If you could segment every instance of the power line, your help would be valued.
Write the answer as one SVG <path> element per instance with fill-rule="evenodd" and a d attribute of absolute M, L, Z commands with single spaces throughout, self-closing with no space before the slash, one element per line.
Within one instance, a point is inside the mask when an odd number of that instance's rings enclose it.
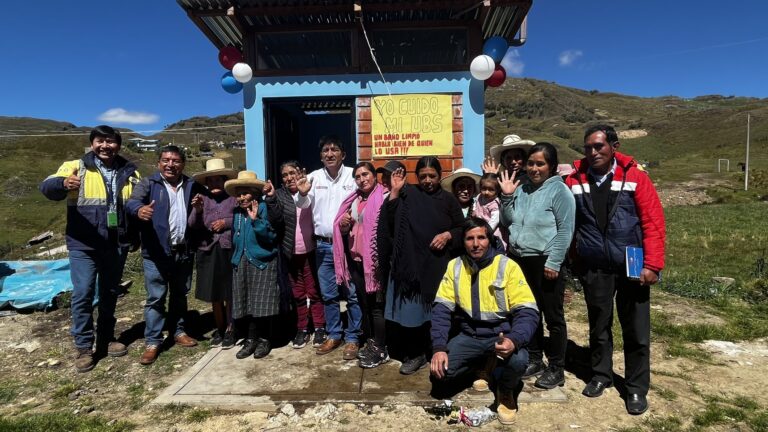
<path fill-rule="evenodd" d="M 144 135 L 148 134 L 165 133 L 176 133 L 180 131 L 204 130 L 211 129 L 235 127 L 241 127 L 245 124 L 232 124 L 228 125 L 222 125 L 202 127 L 179 128 L 175 129 L 159 130 L 129 131 L 123 132 L 120 134 L 140 134 Z M 90 131 L 86 132 L 68 133 L 29 134 L 22 134 L 0 135 L 0 138 L 15 137 L 48 137 L 71 136 L 89 136 Z M 21 132 L 34 132 L 32 131 L 18 130 Z M 10 132 L 8 131 L 0 131 L 1 132 Z"/>

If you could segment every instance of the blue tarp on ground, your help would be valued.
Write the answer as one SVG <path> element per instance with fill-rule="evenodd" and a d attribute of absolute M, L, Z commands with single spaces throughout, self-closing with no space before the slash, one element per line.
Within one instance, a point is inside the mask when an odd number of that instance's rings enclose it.
<path fill-rule="evenodd" d="M 18 309 L 30 308 L 39 309 L 44 309 L 52 306 L 54 298 L 61 293 L 72 290 L 73 286 L 70 277 L 70 267 L 68 258 L 50 261 L 0 261 L 0 308 L 10 305 Z"/>

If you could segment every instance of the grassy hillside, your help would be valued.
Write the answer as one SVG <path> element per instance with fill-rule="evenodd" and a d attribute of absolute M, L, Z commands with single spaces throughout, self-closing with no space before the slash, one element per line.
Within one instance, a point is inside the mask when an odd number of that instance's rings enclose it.
<path fill-rule="evenodd" d="M 704 96 L 692 99 L 674 97 L 644 98 L 564 87 L 553 83 L 531 79 L 508 79 L 503 86 L 486 90 L 486 147 L 500 143 L 505 135 L 514 133 L 528 139 L 552 141 L 560 150 L 562 163 L 580 157 L 584 125 L 599 122 L 611 123 L 620 131 L 637 130 L 643 137 L 622 139 L 622 150 L 649 164 L 652 177 L 663 188 L 694 180 L 709 185 L 710 193 L 722 201 L 751 200 L 768 196 L 768 99 Z M 0 222 L 5 228 L 0 244 L 19 244 L 48 227 L 63 231 L 64 204 L 47 202 L 37 191 L 38 183 L 57 168 L 62 161 L 77 158 L 88 144 L 84 136 L 0 138 Z M 167 126 L 166 130 L 207 127 L 225 124 L 233 127 L 158 134 L 152 137 L 185 145 L 212 140 L 228 141 L 243 140 L 242 112 L 218 117 L 194 117 Z M 0 116 L 0 136 L 34 130 L 47 133 L 86 133 L 91 129 L 59 121 Z M 753 115 L 751 135 L 751 191 L 743 194 L 743 177 L 736 163 L 744 161 L 747 112 Z M 154 155 L 130 153 L 125 147 L 127 157 L 138 162 L 145 173 L 154 171 Z M 230 159 L 236 168 L 244 167 L 244 152 L 228 151 L 218 155 Z M 717 174 L 717 158 L 728 158 L 731 163 L 731 172 Z M 204 169 L 204 160 L 190 160 L 187 169 L 190 173 Z"/>

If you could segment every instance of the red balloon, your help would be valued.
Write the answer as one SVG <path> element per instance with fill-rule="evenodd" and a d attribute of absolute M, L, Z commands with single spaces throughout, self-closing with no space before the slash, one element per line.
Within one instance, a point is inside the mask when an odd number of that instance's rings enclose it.
<path fill-rule="evenodd" d="M 506 73 L 504 69 L 501 65 L 497 65 L 491 77 L 486 80 L 487 85 L 493 87 L 497 87 L 503 84 L 506 78 Z"/>
<path fill-rule="evenodd" d="M 218 56 L 221 65 L 226 69 L 231 70 L 236 63 L 241 62 L 243 58 L 241 52 L 236 48 L 232 46 L 228 46 L 221 49 Z"/>

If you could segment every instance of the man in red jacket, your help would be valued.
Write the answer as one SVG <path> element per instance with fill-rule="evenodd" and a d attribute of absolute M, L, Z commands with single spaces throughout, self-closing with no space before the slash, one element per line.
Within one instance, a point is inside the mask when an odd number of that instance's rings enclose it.
<path fill-rule="evenodd" d="M 588 310 L 591 362 L 593 377 L 582 393 L 589 397 L 599 397 L 612 383 L 612 326 L 614 297 L 623 335 L 627 392 L 626 407 L 629 414 L 640 415 L 649 408 L 646 397 L 650 383 L 650 286 L 658 281 L 660 272 L 664 266 L 665 221 L 661 204 L 651 180 L 633 158 L 617 151 L 620 145 L 616 131 L 611 126 L 597 125 L 586 129 L 584 140 L 585 158 L 574 162 L 575 171 L 567 177 L 566 182 L 576 198 L 575 263 L 583 285 Z M 627 247 L 643 248 L 644 257 L 643 266 L 638 279 L 628 279 L 625 258 Z"/>

